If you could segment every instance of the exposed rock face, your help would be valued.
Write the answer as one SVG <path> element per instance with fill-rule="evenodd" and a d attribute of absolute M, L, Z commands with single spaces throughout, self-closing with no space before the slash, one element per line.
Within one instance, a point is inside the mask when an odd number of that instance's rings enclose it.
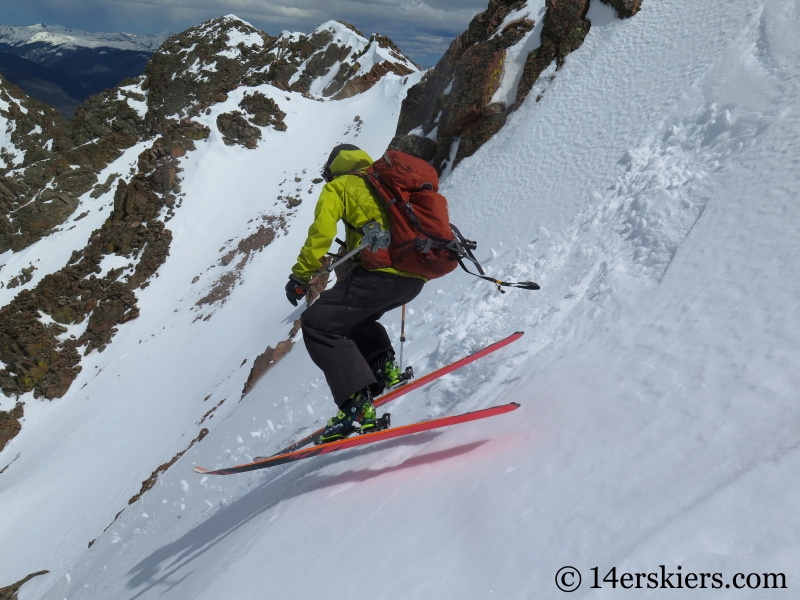
<path fill-rule="evenodd" d="M 231 15 L 206 22 L 168 39 L 150 61 L 145 71 L 147 78 L 143 87 L 148 91 L 148 124 L 162 123 L 165 119 L 197 115 L 211 104 L 225 100 L 229 92 L 243 85 L 253 86 L 269 82 L 280 89 L 329 97 L 341 92 L 337 98 L 348 97 L 367 89 L 389 72 L 405 75 L 418 69 L 402 55 L 390 39 L 375 34 L 368 40 L 350 25 L 334 21 L 327 22 L 309 34 L 285 33 L 275 39 Z M 337 73 L 332 82 L 322 90 L 323 83 L 334 68 Z"/>
<path fill-rule="evenodd" d="M 11 411 L 5 412 L 0 412 L 0 453 L 4 449 L 6 444 L 14 437 L 18 434 L 21 429 L 20 419 L 23 417 L 24 411 L 22 403 L 17 402 L 15 406 Z"/>
<path fill-rule="evenodd" d="M 474 123 L 462 138 L 481 132 L 480 124 L 490 100 L 500 82 L 507 49 L 520 41 L 536 24 L 530 19 L 525 18 L 505 25 L 502 31 L 497 31 L 511 12 L 524 7 L 525 1 L 491 0 L 487 10 L 473 18 L 467 30 L 454 40 L 443 57 L 418 85 L 413 87 L 404 101 L 397 130 L 399 136 L 421 127 L 423 136 L 429 135 L 436 128 L 436 150 L 433 160 L 434 166 L 441 170 L 450 152 L 453 138 L 462 134 L 465 126 Z M 499 112 L 504 112 L 506 107 L 501 107 Z"/>
<path fill-rule="evenodd" d="M 348 98 L 363 92 L 370 88 L 388 73 L 394 73 L 400 76 L 409 75 L 418 69 L 406 59 L 391 39 L 378 34 L 373 34 L 366 45 L 360 51 L 355 53 L 348 59 L 342 60 L 337 74 L 328 86 L 321 92 L 326 96 L 332 96 L 336 99 Z M 376 62 L 376 58 L 383 59 Z"/>
<path fill-rule="evenodd" d="M 220 114 L 216 119 L 217 128 L 223 136 L 224 143 L 228 145 L 239 144 L 250 149 L 256 148 L 261 137 L 261 131 L 259 127 L 273 126 L 277 131 L 285 131 L 287 127 L 283 121 L 285 114 L 279 107 L 275 101 L 260 92 L 255 92 L 251 94 L 245 94 L 239 105 L 245 114 L 241 112 L 232 112 Z M 249 121 L 244 117 L 249 114 Z"/>
<path fill-rule="evenodd" d="M 7 365 L 0 373 L 0 387 L 6 395 L 20 395 L 32 390 L 35 396 L 51 399 L 62 396 L 80 371 L 78 348 L 84 347 L 84 355 L 95 349 L 102 351 L 117 331 L 115 327 L 139 316 L 134 290 L 145 284 L 167 257 L 172 236 L 159 216 L 162 209 L 175 199 L 172 193 L 179 190 L 178 170 L 169 150 L 176 146 L 193 146 L 193 140 L 208 137 L 208 128 L 184 120 L 180 124 L 163 128 L 162 135 L 139 158 L 140 173 L 127 182 L 119 180 L 114 200 L 114 209 L 102 227 L 95 231 L 83 251 L 74 253 L 70 263 L 62 269 L 46 276 L 31 290 L 24 290 L 9 304 L 0 310 L 0 359 Z M 128 267 L 111 270 L 102 276 L 101 260 L 110 253 L 131 258 Z M 62 339 L 66 324 L 79 323 L 89 319 L 82 337 Z M 45 326 L 39 318 L 41 314 L 50 315 L 55 322 Z"/>
<path fill-rule="evenodd" d="M 152 473 L 149 478 L 143 481 L 139 492 L 128 500 L 128 505 L 132 505 L 137 501 L 148 491 L 154 486 L 157 481 L 159 475 L 165 472 L 181 457 L 198 442 L 202 440 L 210 431 L 206 428 L 202 428 L 196 437 L 190 443 L 188 447 L 178 453 L 170 460 L 156 468 Z M 116 515 L 115 520 L 118 518 L 122 511 Z"/>
<path fill-rule="evenodd" d="M 590 24 L 585 18 L 589 5 L 589 0 L 547 0 L 548 10 L 545 17 L 541 46 L 529 54 L 521 78 L 515 106 L 519 106 L 524 100 L 536 81 L 544 70 L 554 61 L 561 67 L 566 56 L 581 45 L 590 28 Z"/>
<path fill-rule="evenodd" d="M 464 158 L 473 154 L 505 124 L 508 114 L 522 103 L 541 75 L 552 63 L 561 68 L 566 56 L 581 45 L 591 25 L 585 18 L 590 0 L 546 0 L 546 11 L 540 24 L 536 23 L 524 0 L 490 0 L 487 10 L 473 18 L 467 30 L 454 40 L 442 58 L 408 94 L 403 104 L 396 135 L 389 148 L 406 151 L 431 162 L 440 172 L 448 165 L 454 165 Z M 527 54 L 516 90 L 510 90 L 511 80 L 504 82 L 509 49 L 516 48 L 512 56 L 517 56 L 538 25 L 541 33 L 541 45 Z M 616 8 L 620 17 L 633 15 L 640 8 L 641 0 L 602 0 Z M 498 94 L 510 99 L 508 107 L 503 99 L 496 99 Z M 457 145 L 455 156 L 450 155 Z"/>
<path fill-rule="evenodd" d="M 423 159 L 430 162 L 434 159 L 437 151 L 437 145 L 436 141 L 427 137 L 422 137 L 412 134 L 410 135 L 398 135 L 393 138 L 390 144 L 389 149 L 401 151 Z"/>
<path fill-rule="evenodd" d="M 400 76 L 409 75 L 415 71 L 401 63 L 395 63 L 387 61 L 383 61 L 372 65 L 369 71 L 361 75 L 357 74 L 345 82 L 340 91 L 335 94 L 334 99 L 345 99 L 359 94 L 369 89 L 389 73 L 394 73 Z M 335 87 L 336 80 L 323 92 L 325 94 Z M 352 71 L 353 67 L 348 70 Z"/>
<path fill-rule="evenodd" d="M 52 223 L 59 223 L 75 209 L 75 205 L 71 196 L 60 198 L 55 190 L 50 190 L 48 197 L 25 208 L 21 213 L 17 211 L 34 199 L 32 192 L 36 192 L 55 176 L 65 177 L 70 164 L 66 161 L 53 169 L 34 168 L 28 177 L 15 170 L 54 159 L 60 151 L 69 150 L 73 145 L 69 137 L 70 125 L 56 110 L 29 98 L 18 88 L 0 76 L 0 129 L 7 134 L 7 141 L 0 149 L 0 253 L 12 248 L 16 230 L 22 229 L 22 235 L 49 229 Z M 47 207 L 42 205 L 49 202 L 54 205 L 52 218 L 48 213 Z"/>
<path fill-rule="evenodd" d="M 136 110 L 129 102 L 135 105 L 134 90 L 138 84 L 134 81 L 125 81 L 123 87 L 96 95 L 77 110 L 71 125 L 54 110 L 28 98 L 19 90 L 0 79 L 0 98 L 8 103 L 9 111 L 0 111 L 0 121 L 6 120 L 16 158 L 4 161 L 6 166 L 0 169 L 0 252 L 10 249 L 18 251 L 41 239 L 66 220 L 78 208 L 80 196 L 90 190 L 97 182 L 97 173 L 109 163 L 119 157 L 122 151 L 139 141 L 146 133 L 142 112 Z M 7 149 L 4 157 L 9 158 L 11 150 Z"/>
<path fill-rule="evenodd" d="M 0 588 L 0 600 L 18 600 L 17 592 L 23 585 L 33 578 L 42 575 L 49 573 L 49 571 L 45 570 L 30 574 L 21 580 L 7 587 Z"/>
<path fill-rule="evenodd" d="M 217 279 L 212 286 L 209 292 L 198 300 L 194 305 L 199 308 L 207 305 L 224 304 L 235 286 L 241 281 L 242 272 L 244 268 L 256 252 L 260 252 L 274 241 L 276 237 L 276 230 L 285 232 L 286 220 L 284 216 L 265 215 L 261 218 L 266 224 L 260 224 L 254 233 L 240 240 L 236 247 L 227 252 L 219 261 L 225 266 L 230 265 L 238 255 L 240 258 L 236 265 Z"/>
<path fill-rule="evenodd" d="M 274 58 L 268 51 L 276 39 L 233 16 L 227 16 L 208 21 L 168 39 L 151 59 L 145 70 L 146 79 L 142 88 L 149 91 L 147 99 L 148 104 L 147 123 L 151 126 L 157 126 L 172 118 L 197 114 L 208 105 L 227 99 L 227 93 L 243 85 L 255 85 L 266 83 L 268 69 Z"/>
<path fill-rule="evenodd" d="M 605 3 L 615 8 L 619 18 L 627 18 L 636 14 L 641 9 L 642 0 L 601 0 Z"/>

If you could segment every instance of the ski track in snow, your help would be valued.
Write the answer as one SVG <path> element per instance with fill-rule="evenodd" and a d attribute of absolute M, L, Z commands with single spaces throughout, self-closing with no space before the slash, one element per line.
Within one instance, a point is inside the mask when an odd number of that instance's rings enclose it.
<path fill-rule="evenodd" d="M 342 557 L 379 582 L 385 598 L 558 598 L 553 578 L 560 566 L 575 565 L 585 578 L 575 598 L 614 598 L 620 590 L 589 588 L 590 567 L 652 573 L 662 564 L 689 572 L 786 572 L 788 588 L 796 587 L 800 532 L 793 474 L 800 460 L 800 410 L 796 407 L 800 271 L 796 258 L 800 138 L 797 4 L 766 0 L 744 6 L 713 0 L 647 2 L 630 21 L 608 18 L 611 10 L 593 0 L 595 24 L 582 47 L 569 57 L 538 103 L 532 94 L 503 130 L 447 177 L 441 189 L 450 200 L 453 223 L 480 242 L 478 256 L 494 277 L 539 281 L 542 291 L 499 291 L 462 273 L 429 283 L 408 312 L 406 358 L 419 374 L 432 370 L 518 329 L 527 331 L 520 341 L 387 406 L 397 424 L 517 400 L 523 408 L 508 416 L 239 476 L 200 477 L 191 466 L 225 467 L 271 451 L 322 423 L 333 410 L 327 387 L 301 346 L 292 351 L 239 403 L 252 358 L 284 337 L 300 311 L 288 310 L 282 284 L 310 223 L 315 197 L 304 192 L 334 142 L 354 141 L 376 156 L 391 137 L 402 93 L 396 77 L 347 102 L 318 103 L 263 87 L 287 112 L 287 134 L 267 131 L 258 152 L 223 146 L 213 125 L 216 115 L 239 102 L 239 89 L 207 118 L 213 138 L 184 162 L 184 205 L 168 225 L 175 235 L 169 259 L 140 297 L 141 317 L 123 327 L 103 355 L 91 354 L 68 396 L 42 410 L 0 456 L 0 468 L 21 454 L 0 478 L 1 535 L 32 542 L 1 553 L 2 582 L 45 567 L 54 572 L 25 585 L 19 598 L 292 597 L 375 597 L 374 586 L 329 585 L 341 581 Z M 289 219 L 288 231 L 250 261 L 228 300 L 207 322 L 190 323 L 197 313 L 189 309 L 221 272 L 219 247 L 244 237 L 247 220 L 269 211 L 284 176 L 294 196 L 294 175 L 301 177 L 304 202 Z M 207 437 L 158 479 L 158 484 L 101 533 L 153 468 L 187 446 L 203 413 L 224 397 Z M 357 113 L 366 123 L 359 139 L 342 135 Z M 148 439 L 139 444 L 115 432 L 132 428 Z M 764 590 L 736 590 L 737 597 L 773 597 Z M 383 318 L 395 340 L 399 338 L 398 318 Z M 29 498 L 25 506 L 10 501 L 15 492 Z"/>

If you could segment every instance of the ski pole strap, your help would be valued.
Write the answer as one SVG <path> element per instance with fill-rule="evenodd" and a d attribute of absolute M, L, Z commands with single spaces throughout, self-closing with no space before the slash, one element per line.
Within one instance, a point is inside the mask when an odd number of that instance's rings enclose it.
<path fill-rule="evenodd" d="M 501 287 L 513 287 L 521 289 L 525 289 L 531 291 L 535 291 L 540 289 L 539 283 L 531 282 L 507 282 L 471 272 L 464 264 L 462 260 L 458 260 L 459 263 L 463 270 L 471 275 L 490 282 L 496 285 L 498 290 L 502 293 L 506 293 Z"/>
<path fill-rule="evenodd" d="M 449 224 L 455 236 L 454 241 L 447 247 L 457 255 L 459 264 L 463 270 L 469 274 L 495 284 L 501 293 L 506 293 L 501 287 L 515 287 L 532 291 L 539 290 L 540 286 L 534 282 L 506 282 L 486 276 L 484 270 L 471 251 L 477 248 L 477 242 L 466 239 L 455 225 Z M 464 259 L 468 260 L 473 263 L 478 271 L 478 273 L 474 273 L 469 270 L 464 263 Z"/>

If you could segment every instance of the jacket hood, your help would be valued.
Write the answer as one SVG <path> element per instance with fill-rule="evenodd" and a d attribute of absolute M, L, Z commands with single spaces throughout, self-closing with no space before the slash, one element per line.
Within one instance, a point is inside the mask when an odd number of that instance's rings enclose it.
<path fill-rule="evenodd" d="M 329 166 L 331 178 L 333 178 L 369 167 L 373 162 L 372 158 L 364 151 L 355 147 L 340 149 L 336 154 L 332 161 L 329 159 Z"/>

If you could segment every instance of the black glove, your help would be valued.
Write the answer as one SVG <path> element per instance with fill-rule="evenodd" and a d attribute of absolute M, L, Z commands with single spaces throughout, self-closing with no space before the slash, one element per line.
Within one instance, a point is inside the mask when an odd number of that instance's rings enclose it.
<path fill-rule="evenodd" d="M 297 307 L 298 301 L 305 297 L 308 283 L 303 281 L 293 274 L 289 276 L 289 280 L 285 288 L 287 298 L 292 305 Z"/>

